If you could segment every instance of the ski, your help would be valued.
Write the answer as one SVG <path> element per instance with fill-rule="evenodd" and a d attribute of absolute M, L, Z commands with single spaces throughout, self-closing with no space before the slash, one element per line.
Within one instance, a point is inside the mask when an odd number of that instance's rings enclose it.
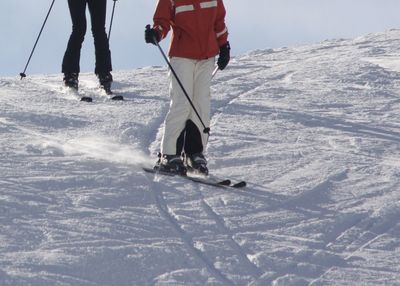
<path fill-rule="evenodd" d="M 80 101 L 87 102 L 92 102 L 93 101 L 92 97 L 88 96 L 81 96 Z"/>
<path fill-rule="evenodd" d="M 91 96 L 88 96 L 79 92 L 79 90 L 77 86 L 64 86 L 65 92 L 67 94 L 73 95 L 75 97 L 80 101 L 87 102 L 92 102 L 93 100 Z"/>
<path fill-rule="evenodd" d="M 188 169 L 187 174 L 188 174 L 192 177 L 198 177 L 212 179 L 216 181 L 221 181 L 221 182 L 225 181 L 229 181 L 229 184 L 227 184 L 231 187 L 237 188 L 241 188 L 246 187 L 247 183 L 244 181 L 240 181 L 235 183 L 231 183 L 231 180 L 224 180 L 217 177 L 213 175 L 209 174 L 207 169 L 207 174 L 200 172 L 195 169 L 188 167 Z"/>
<path fill-rule="evenodd" d="M 122 95 L 118 95 L 114 94 L 114 93 L 108 86 L 108 88 L 100 86 L 100 90 L 102 90 L 109 98 L 110 99 L 114 101 L 120 101 L 124 100 L 124 97 Z"/>
<path fill-rule="evenodd" d="M 143 170 L 148 173 L 157 174 L 174 177 L 174 176 L 178 176 L 185 179 L 198 183 L 212 186 L 222 188 L 242 188 L 246 186 L 247 185 L 245 181 L 241 181 L 236 183 L 232 183 L 231 180 L 227 179 L 222 179 L 212 176 L 199 176 L 193 175 L 189 173 L 186 176 L 175 173 L 162 171 L 151 168 L 143 167 Z"/>
<path fill-rule="evenodd" d="M 85 102 L 93 102 L 93 96 L 87 95 L 87 91 L 84 90 L 82 91 L 75 88 L 70 87 L 66 87 L 67 91 L 67 93 L 69 93 L 77 97 L 80 101 Z M 121 95 L 115 94 L 110 90 L 106 90 L 101 88 L 99 91 L 100 94 L 103 94 L 113 101 L 123 101 L 124 97 Z M 94 91 L 90 91 L 89 94 L 94 95 L 95 93 Z"/>
<path fill-rule="evenodd" d="M 110 99 L 116 101 L 120 101 L 124 100 L 124 97 L 121 95 L 114 95 L 110 97 Z"/>

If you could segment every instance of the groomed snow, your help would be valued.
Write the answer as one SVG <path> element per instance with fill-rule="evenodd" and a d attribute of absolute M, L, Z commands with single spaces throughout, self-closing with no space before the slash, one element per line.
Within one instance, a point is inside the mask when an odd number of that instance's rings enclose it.
<path fill-rule="evenodd" d="M 0 77 L 0 286 L 55 286 L 210 285 L 272 285 L 276 286 L 309 285 L 400 285 L 400 29 L 348 40 L 332 40 L 312 45 L 270 50 L 257 50 L 233 59 L 227 70 L 218 72 L 212 86 L 212 121 L 208 155 L 210 172 L 221 177 L 248 181 L 248 188 L 238 190 L 222 189 L 191 183 L 184 179 L 153 176 L 140 170 L 142 165 L 151 166 L 155 161 L 160 142 L 163 120 L 168 109 L 168 83 L 166 66 L 114 72 L 114 91 L 127 99 L 123 102 L 113 102 L 98 94 L 96 77 L 91 74 L 81 74 L 81 93 L 94 96 L 93 103 L 80 102 L 62 88 L 61 75 L 30 75 L 22 81 L 17 77 Z"/>

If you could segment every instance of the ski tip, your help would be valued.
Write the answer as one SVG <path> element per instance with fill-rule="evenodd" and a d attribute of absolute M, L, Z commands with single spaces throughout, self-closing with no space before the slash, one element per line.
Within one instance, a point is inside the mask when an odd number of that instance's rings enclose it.
<path fill-rule="evenodd" d="M 231 185 L 231 181 L 228 179 L 226 180 L 224 180 L 217 183 L 219 185 L 223 186 L 227 186 Z"/>
<path fill-rule="evenodd" d="M 121 95 L 114 95 L 116 96 L 112 96 L 111 99 L 111 100 L 118 101 L 123 101 L 124 99 L 125 98 Z"/>
<path fill-rule="evenodd" d="M 232 187 L 237 188 L 242 188 L 247 186 L 247 183 L 244 181 L 242 181 L 237 183 L 233 185 L 232 186 Z"/>
<path fill-rule="evenodd" d="M 80 101 L 87 102 L 92 102 L 92 98 L 87 96 L 83 96 L 83 98 L 82 96 Z"/>

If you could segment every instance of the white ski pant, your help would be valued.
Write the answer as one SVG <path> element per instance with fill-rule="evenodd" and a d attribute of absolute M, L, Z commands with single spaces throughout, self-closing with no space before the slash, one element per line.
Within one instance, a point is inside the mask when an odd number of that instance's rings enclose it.
<path fill-rule="evenodd" d="M 194 60 L 185 58 L 171 57 L 170 62 L 178 77 L 206 127 L 209 127 L 210 121 L 210 100 L 211 102 L 210 90 L 211 80 L 215 62 L 215 58 L 211 58 L 204 60 Z M 202 138 L 203 149 L 206 149 L 209 134 L 203 133 L 204 127 L 190 104 L 172 72 L 169 72 L 170 84 L 170 107 L 164 123 L 164 132 L 161 145 L 161 154 L 175 155 L 177 151 L 177 140 L 184 128 L 187 120 L 191 120 L 198 128 Z"/>

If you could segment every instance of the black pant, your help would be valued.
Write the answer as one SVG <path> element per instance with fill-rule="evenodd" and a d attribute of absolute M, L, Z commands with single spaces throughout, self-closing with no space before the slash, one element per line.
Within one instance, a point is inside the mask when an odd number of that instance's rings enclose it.
<path fill-rule="evenodd" d="M 86 5 L 88 5 L 91 18 L 92 33 L 94 38 L 95 54 L 96 59 L 95 70 L 95 74 L 106 73 L 112 71 L 111 56 L 108 40 L 105 28 L 106 14 L 106 0 L 68 0 L 68 3 L 73 26 L 72 31 L 63 60 L 62 67 L 62 73 L 80 73 L 80 65 L 79 67 L 81 49 L 87 29 L 86 14 Z"/>
<path fill-rule="evenodd" d="M 198 153 L 202 153 L 203 151 L 203 147 L 201 135 L 199 130 L 197 126 L 190 120 L 188 120 L 184 129 L 181 133 L 177 140 L 176 148 L 177 152 L 176 155 L 181 155 L 182 151 L 183 152 L 188 155 L 192 155 Z"/>

